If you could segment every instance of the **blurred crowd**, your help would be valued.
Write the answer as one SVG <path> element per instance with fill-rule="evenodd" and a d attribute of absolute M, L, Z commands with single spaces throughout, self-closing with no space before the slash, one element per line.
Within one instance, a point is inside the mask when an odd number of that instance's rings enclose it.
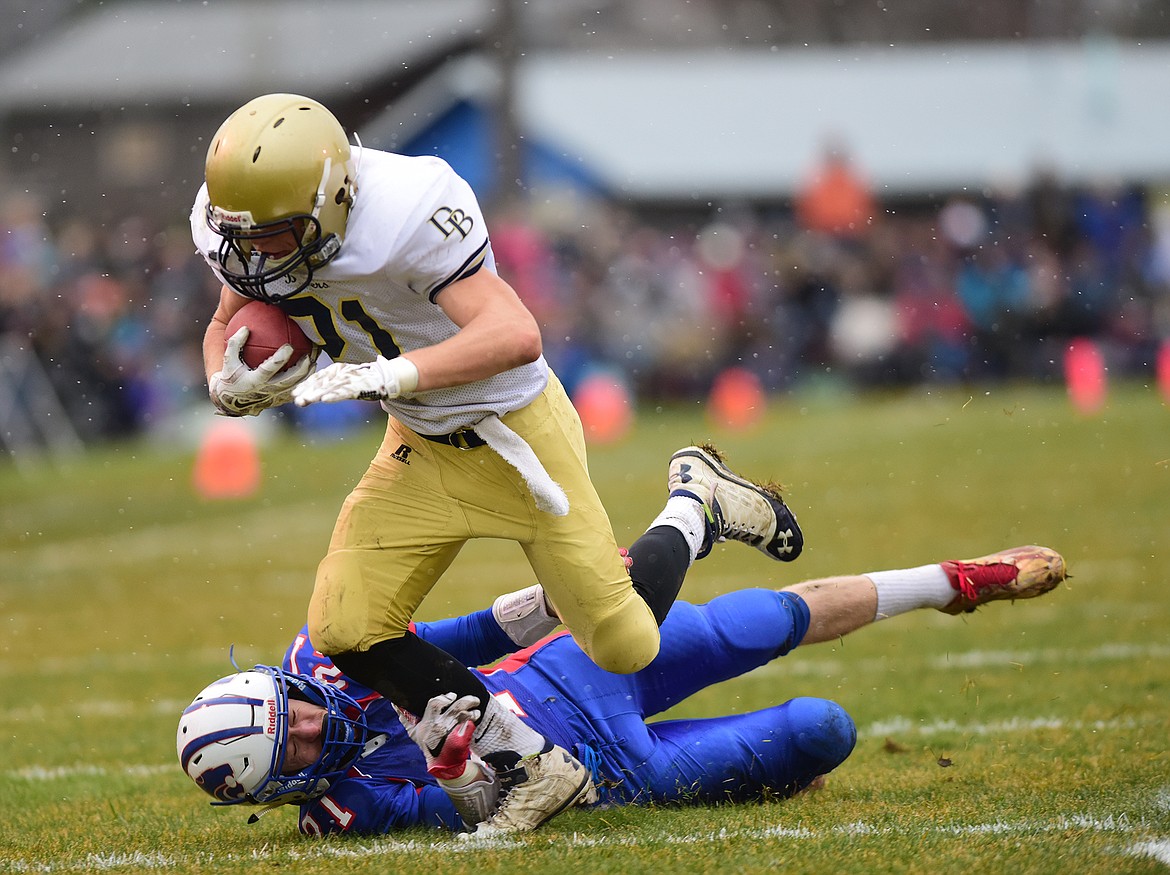
<path fill-rule="evenodd" d="M 782 210 L 725 204 L 700 217 L 640 216 L 620 205 L 549 200 L 488 215 L 499 268 L 543 323 L 547 356 L 569 388 L 594 369 L 610 370 L 641 400 L 700 397 L 726 367 L 751 369 L 770 392 L 789 392 L 820 384 L 851 388 L 1026 379 L 1059 379 L 1063 352 L 1073 337 L 1097 340 L 1113 375 L 1135 375 L 1151 368 L 1157 346 L 1170 336 L 1170 204 L 1161 192 L 1117 185 L 1067 186 L 1044 174 L 1014 189 L 907 204 L 883 203 L 841 153 L 833 153 Z M 0 202 L 0 382 L 11 400 L 35 371 L 47 378 L 81 438 L 87 441 L 146 432 L 206 399 L 199 343 L 219 290 L 193 249 L 185 221 L 163 228 L 129 216 L 118 226 L 96 227 L 80 216 L 53 216 L 35 199 L 22 193 Z"/>
<path fill-rule="evenodd" d="M 569 385 L 583 369 L 608 366 L 641 398 L 696 397 L 708 391 L 718 372 L 733 366 L 752 370 L 769 391 L 784 392 L 820 385 L 855 388 L 1028 379 L 1062 379 L 1063 352 L 1074 338 L 1094 339 L 1116 377 L 1151 370 L 1158 344 L 1170 336 L 1170 199 L 1157 191 L 1122 185 L 1068 186 L 1042 173 L 1027 184 L 977 196 L 956 195 L 928 203 L 883 204 L 841 151 L 832 151 L 785 209 L 770 211 L 732 204 L 716 208 L 701 220 L 645 220 L 612 206 L 528 212 L 523 218 L 497 217 L 492 241 L 503 271 L 545 325 L 546 353 Z"/>

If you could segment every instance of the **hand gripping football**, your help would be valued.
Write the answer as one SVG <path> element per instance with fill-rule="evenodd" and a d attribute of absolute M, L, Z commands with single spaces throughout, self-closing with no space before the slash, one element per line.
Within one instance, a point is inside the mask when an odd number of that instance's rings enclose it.
<path fill-rule="evenodd" d="M 224 336 L 230 338 L 240 327 L 248 326 L 249 335 L 240 355 L 249 368 L 256 368 L 285 344 L 293 346 L 293 353 L 284 369 L 288 370 L 300 362 L 302 358 L 313 350 L 313 344 L 294 321 L 277 306 L 259 301 L 250 301 L 231 317 Z"/>

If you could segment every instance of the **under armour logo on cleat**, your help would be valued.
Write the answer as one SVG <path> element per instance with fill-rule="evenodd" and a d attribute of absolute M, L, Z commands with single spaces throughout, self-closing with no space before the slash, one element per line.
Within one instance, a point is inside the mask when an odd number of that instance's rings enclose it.
<path fill-rule="evenodd" d="M 781 545 L 777 545 L 777 552 L 791 553 L 795 550 L 789 543 L 789 539 L 793 538 L 793 533 L 792 529 L 788 529 L 788 530 L 777 532 L 776 538 L 784 543 Z"/>
<path fill-rule="evenodd" d="M 684 463 L 679 467 L 680 474 L 679 478 L 681 483 L 689 483 L 694 479 L 689 475 L 692 465 Z"/>

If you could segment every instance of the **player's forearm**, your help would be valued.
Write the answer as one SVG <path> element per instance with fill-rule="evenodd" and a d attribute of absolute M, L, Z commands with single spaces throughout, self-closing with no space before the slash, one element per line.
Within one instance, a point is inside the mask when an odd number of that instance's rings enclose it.
<path fill-rule="evenodd" d="M 501 318 L 485 314 L 467 325 L 452 337 L 438 344 L 411 351 L 406 356 L 419 370 L 419 382 L 415 391 L 424 391 L 471 383 L 535 361 L 543 353 L 539 329 L 534 320 Z"/>
<path fill-rule="evenodd" d="M 222 368 L 226 344 L 226 329 L 234 313 L 243 307 L 248 301 L 224 285 L 221 289 L 219 301 L 206 330 L 203 341 L 203 357 L 205 368 L 205 374 L 208 378 Z"/>
<path fill-rule="evenodd" d="M 417 622 L 413 629 L 418 636 L 442 649 L 469 667 L 487 665 L 519 648 L 531 646 L 554 631 L 561 623 L 539 584 L 498 596 L 490 608 L 459 617 L 431 622 Z"/>
<path fill-rule="evenodd" d="M 501 785 L 496 773 L 482 764 L 469 761 L 462 775 L 453 779 L 438 778 L 440 785 L 448 795 L 464 825 L 470 829 L 489 818 L 498 808 Z"/>
<path fill-rule="evenodd" d="M 218 310 L 209 323 L 204 335 L 202 348 L 205 371 L 205 375 L 209 380 L 211 375 L 220 370 L 223 364 L 224 353 L 226 348 L 226 322 L 220 320 Z"/>
<path fill-rule="evenodd" d="M 463 616 L 430 622 L 419 622 L 415 624 L 415 631 L 418 636 L 443 650 L 465 665 L 472 667 L 486 665 L 512 652 L 516 647 L 493 616 L 491 609 L 486 609 Z"/>

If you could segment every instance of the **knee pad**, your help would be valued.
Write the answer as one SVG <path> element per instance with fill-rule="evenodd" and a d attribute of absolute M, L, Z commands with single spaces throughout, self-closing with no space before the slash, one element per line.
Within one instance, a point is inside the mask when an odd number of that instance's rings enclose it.
<path fill-rule="evenodd" d="M 853 720 L 843 708 L 832 701 L 810 697 L 794 699 L 788 703 L 788 715 L 796 746 L 807 757 L 819 763 L 818 773 L 824 774 L 839 766 L 852 753 L 856 740 L 856 728 Z"/>
<path fill-rule="evenodd" d="M 632 594 L 622 608 L 595 624 L 589 632 L 587 640 L 574 636 L 578 643 L 595 664 L 607 671 L 619 674 L 630 674 L 645 668 L 658 654 L 660 642 L 658 625 L 650 608 L 641 598 Z"/>

